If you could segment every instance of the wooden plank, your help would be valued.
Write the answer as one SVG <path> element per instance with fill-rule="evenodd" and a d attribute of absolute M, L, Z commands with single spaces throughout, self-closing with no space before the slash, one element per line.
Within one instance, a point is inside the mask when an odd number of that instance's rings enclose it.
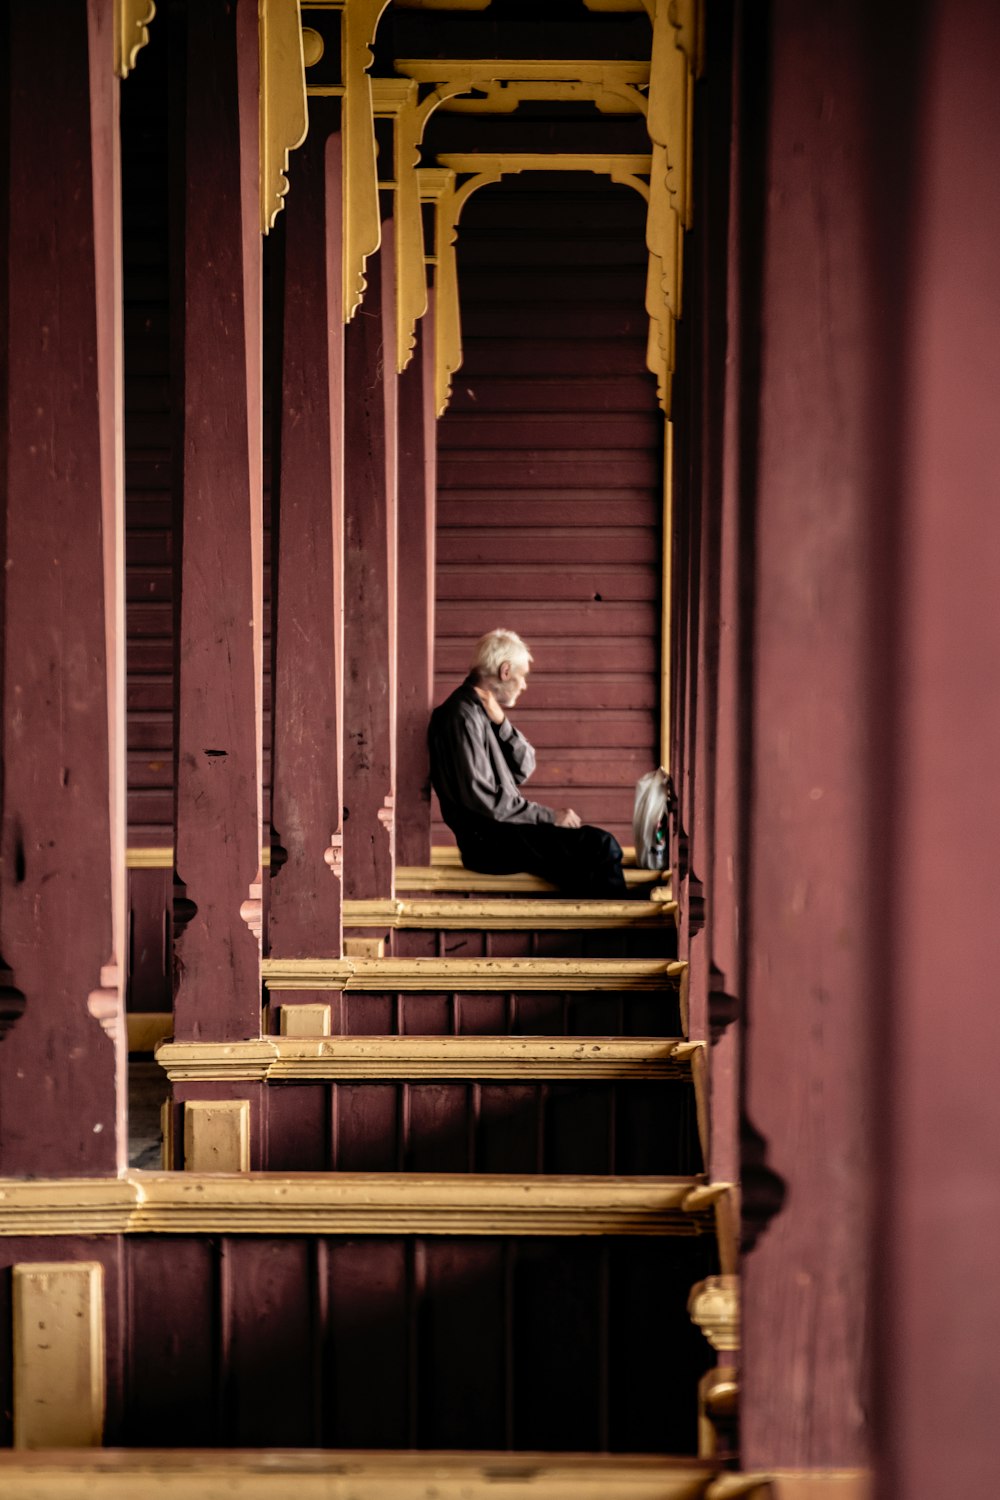
<path fill-rule="evenodd" d="M 475 931 L 602 930 L 638 927 L 653 928 L 673 921 L 676 911 L 675 902 L 659 900 L 599 901 L 571 901 L 559 899 L 523 900 L 513 898 L 463 901 L 403 899 L 391 901 L 347 902 L 344 910 L 345 924 L 350 927 L 375 927 L 381 929 L 423 929 Z M 454 869 L 458 863 L 439 861 L 437 869 Z"/>
<path fill-rule="evenodd" d="M 325 951 L 333 957 L 341 952 L 344 719 L 344 340 L 341 278 L 336 270 L 341 256 L 343 187 L 337 103 L 317 98 L 310 108 L 310 134 L 294 158 L 293 183 L 285 211 L 282 310 L 280 467 L 276 479 L 277 533 L 273 735 L 274 765 L 272 826 L 283 857 L 276 861 L 269 882 L 268 939 L 270 952 L 292 956 L 310 951 L 321 932 Z"/>
<path fill-rule="evenodd" d="M 322 990 L 365 990 L 383 993 L 418 990 L 442 992 L 464 991 L 595 990 L 662 990 L 676 987 L 687 965 L 657 959 L 536 959 L 389 958 L 383 959 L 266 959 L 262 968 L 267 991 Z"/>
<path fill-rule="evenodd" d="M 242 12 L 211 5 L 188 11 L 182 32 L 183 88 L 178 80 L 181 169 L 175 173 L 179 222 L 183 222 L 183 391 L 183 504 L 177 656 L 176 805 L 176 868 L 191 919 L 174 927 L 176 969 L 175 1022 L 180 1035 L 242 1038 L 257 1031 L 261 904 L 262 565 L 261 412 L 249 395 L 261 381 L 261 244 L 258 203 L 244 188 L 247 173 L 256 181 L 259 149 L 257 24 Z M 225 558 L 225 587 L 206 587 L 206 579 L 218 577 L 221 558 Z M 215 142 L 210 158 L 202 148 L 206 138 Z M 141 800 L 131 795 L 130 817 Z"/>
<path fill-rule="evenodd" d="M 397 530 L 396 401 L 396 365 L 384 352 L 394 343 L 395 308 L 393 231 L 389 220 L 383 228 L 381 251 L 368 259 L 366 303 L 346 329 L 344 461 L 345 546 L 344 559 L 345 742 L 344 751 L 344 894 L 356 899 L 393 896 L 394 844 L 396 661 L 395 639 Z"/>
<path fill-rule="evenodd" d="M 18 6 L 3 14 L 5 166 L 1 191 L 4 246 L 0 471 L 4 572 L 0 601 L 0 763 L 3 769 L 0 893 L 2 945 L 0 1170 L 12 1173 L 115 1172 L 126 1162 L 124 1070 L 117 1068 L 125 976 L 122 675 L 123 510 L 120 472 L 121 296 L 119 281 L 119 128 L 110 13 L 94 6 L 70 7 L 49 15 L 55 24 L 44 72 L 32 78 L 38 47 L 37 16 Z"/>
<path fill-rule="evenodd" d="M 13 1415 L 15 1448 L 85 1448 L 102 1444 L 106 1398 L 103 1264 L 83 1261 L 72 1263 L 39 1262 L 13 1265 L 12 1279 L 13 1337 Z"/>
<path fill-rule="evenodd" d="M 427 725 L 432 706 L 434 641 L 435 527 L 437 442 L 434 382 L 434 290 L 430 290 L 428 311 L 418 324 L 415 335 L 416 346 L 409 365 L 399 378 L 398 643 L 397 678 L 397 779 L 396 828 L 397 858 L 404 863 L 415 863 L 429 858 L 431 822 Z"/>
<path fill-rule="evenodd" d="M 681 1038 L 437 1035 L 307 1037 L 301 1033 L 239 1044 L 167 1043 L 158 1049 L 156 1058 L 172 1081 L 238 1079 L 447 1078 L 578 1079 L 690 1077 L 691 1059 L 700 1047 Z"/>
<path fill-rule="evenodd" d="M 138 1237 L 128 1246 L 128 1326 L 126 1352 L 125 1430 L 136 1447 L 149 1447 L 162 1440 L 164 1432 L 184 1434 L 185 1441 L 207 1448 L 218 1441 L 216 1377 L 219 1321 L 218 1294 L 218 1243 L 204 1237 Z M 102 1493 L 98 1476 L 93 1494 Z"/>
<path fill-rule="evenodd" d="M 402 891 L 499 894 L 508 893 L 512 895 L 529 893 L 554 892 L 557 888 L 537 877 L 524 873 L 513 875 L 490 875 L 471 871 L 464 868 L 434 867 L 401 867 L 397 871 L 397 885 Z M 643 887 L 661 887 L 668 890 L 669 886 L 662 872 L 626 868 L 623 872 L 627 887 L 631 889 Z"/>
<path fill-rule="evenodd" d="M 730 1190 L 726 1184 L 706 1185 L 696 1177 L 565 1177 L 462 1174 L 432 1176 L 390 1172 L 281 1175 L 277 1173 L 204 1174 L 192 1172 L 149 1173 L 130 1171 L 115 1179 L 0 1180 L 0 1234 L 29 1237 L 62 1234 L 368 1234 L 581 1236 L 585 1235 L 714 1235 L 713 1204 Z"/>
<path fill-rule="evenodd" d="M 300 1500 L 525 1500 L 704 1500 L 716 1466 L 688 1458 L 635 1457 L 623 1455 L 489 1452 L 465 1453 L 380 1453 L 342 1449 L 336 1452 L 286 1450 L 107 1450 L 93 1454 L 0 1454 L 0 1482 L 21 1500 L 131 1500 L 138 1494 L 154 1493 L 177 1500 L 286 1500 L 291 1488 Z M 385 1439 L 381 1408 L 372 1404 L 368 1424 L 372 1445 Z M 382 1382 L 403 1365 L 400 1352 L 393 1346 L 380 1361 Z M 351 1381 L 345 1370 L 342 1390 L 332 1404 L 336 1412 L 350 1393 Z M 845 1492 L 842 1500 L 857 1500 Z"/>

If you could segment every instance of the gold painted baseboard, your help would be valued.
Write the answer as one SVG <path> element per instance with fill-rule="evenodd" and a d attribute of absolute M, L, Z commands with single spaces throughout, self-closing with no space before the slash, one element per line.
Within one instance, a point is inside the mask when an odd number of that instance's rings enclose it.
<path fill-rule="evenodd" d="M 578 991 L 657 991 L 676 987 L 687 967 L 684 963 L 642 959 L 444 958 L 332 959 L 268 959 L 262 961 L 262 975 L 268 991 L 316 990 L 393 992 Z"/>
<path fill-rule="evenodd" d="M 703 1500 L 715 1468 L 691 1459 L 599 1454 L 475 1453 L 391 1453 L 276 1450 L 220 1451 L 174 1450 L 100 1450 L 90 1453 L 0 1454 L 0 1491 L 18 1500 L 129 1500 L 149 1494 L 179 1500 L 286 1500 L 291 1493 L 299 1500 Z"/>
<path fill-rule="evenodd" d="M 714 1233 L 714 1203 L 729 1190 L 727 1184 L 708 1184 L 696 1177 L 572 1177 L 468 1174 L 328 1173 L 208 1175 L 199 1173 L 129 1171 L 118 1179 L 0 1180 L 0 1236 L 179 1233 L 281 1234 L 560 1235 L 685 1235 Z"/>
<path fill-rule="evenodd" d="M 374 1079 L 516 1079 L 524 1082 L 541 1079 L 613 1079 L 690 1078 L 692 1054 L 702 1046 L 683 1039 L 507 1036 L 281 1036 L 240 1043 L 199 1043 L 165 1042 L 158 1047 L 155 1056 L 171 1081 L 239 1081 Z"/>

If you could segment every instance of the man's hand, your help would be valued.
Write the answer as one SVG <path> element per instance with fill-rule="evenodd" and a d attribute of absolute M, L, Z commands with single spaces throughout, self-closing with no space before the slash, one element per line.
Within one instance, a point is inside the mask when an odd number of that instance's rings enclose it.
<path fill-rule="evenodd" d="M 480 700 L 491 722 L 497 725 L 503 724 L 505 717 L 504 711 L 494 693 L 490 689 L 477 684 L 473 689 Z"/>
<path fill-rule="evenodd" d="M 572 809 L 561 809 L 556 812 L 554 820 L 555 826 L 569 828 L 578 828 L 582 826 L 580 816 Z"/>

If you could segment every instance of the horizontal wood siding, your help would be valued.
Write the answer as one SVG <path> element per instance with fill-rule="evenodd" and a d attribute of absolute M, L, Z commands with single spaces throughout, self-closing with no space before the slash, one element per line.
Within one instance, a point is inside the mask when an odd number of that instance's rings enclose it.
<path fill-rule="evenodd" d="M 436 688 L 439 701 L 464 675 L 475 638 L 498 624 L 521 632 L 536 656 L 528 692 L 513 716 L 540 753 L 529 796 L 551 806 L 573 805 L 582 817 L 631 842 L 631 801 L 636 778 L 658 763 L 663 421 L 646 370 L 644 203 L 634 192 L 582 174 L 526 174 L 475 194 L 463 214 L 459 242 L 464 361 L 455 378 L 451 406 L 439 425 Z M 435 842 L 454 841 L 437 818 Z"/>

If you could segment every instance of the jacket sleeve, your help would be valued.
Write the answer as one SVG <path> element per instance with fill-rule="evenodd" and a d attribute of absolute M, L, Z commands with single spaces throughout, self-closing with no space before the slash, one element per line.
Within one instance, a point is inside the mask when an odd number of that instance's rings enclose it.
<path fill-rule="evenodd" d="M 516 823 L 550 823 L 555 820 L 552 809 L 526 800 L 516 789 L 503 785 L 496 773 L 481 727 L 472 716 L 462 713 L 448 717 L 435 727 L 433 753 L 438 761 L 441 780 L 449 795 L 467 811 L 496 821 Z M 528 741 L 521 740 L 533 767 L 534 755 Z M 517 779 L 523 780 L 529 770 L 523 770 Z"/>
<path fill-rule="evenodd" d="M 511 773 L 518 785 L 527 780 L 535 769 L 536 761 L 535 752 L 532 746 L 512 724 L 505 718 L 495 731 L 495 735 Z"/>

